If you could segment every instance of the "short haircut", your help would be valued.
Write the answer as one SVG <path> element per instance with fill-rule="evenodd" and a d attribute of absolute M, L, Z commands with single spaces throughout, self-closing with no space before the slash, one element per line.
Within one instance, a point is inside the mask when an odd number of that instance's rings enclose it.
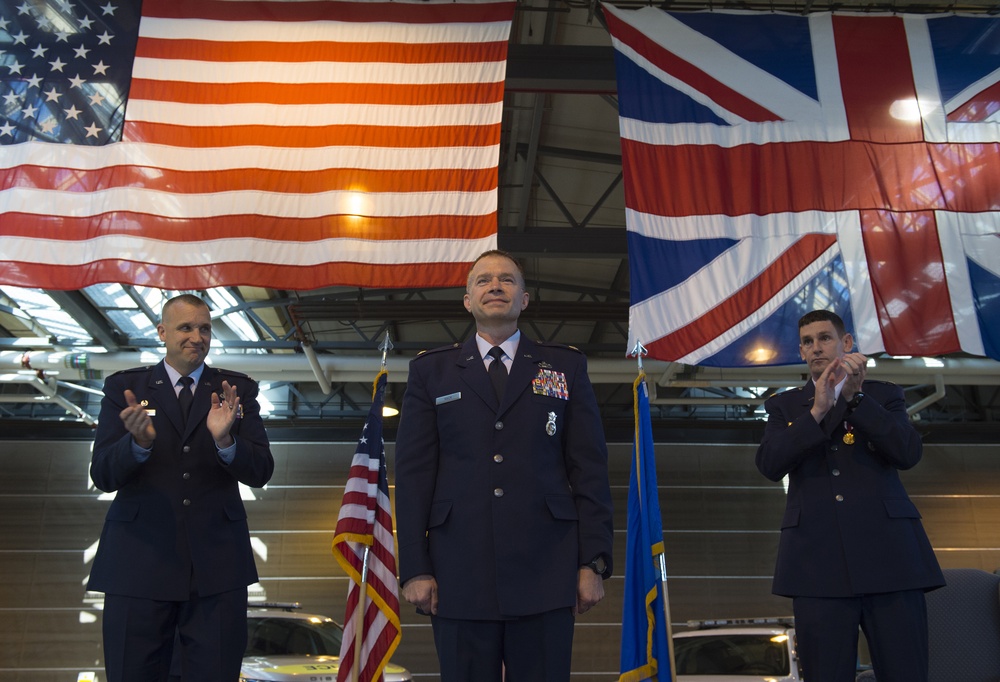
<path fill-rule="evenodd" d="M 522 285 L 526 285 L 525 273 L 522 264 L 510 253 L 500 249 L 491 249 L 480 254 L 470 266 L 467 278 L 467 290 L 471 289 L 471 280 L 472 272 L 478 262 L 485 258 L 495 256 L 505 258 L 513 262 L 522 280 Z"/>
<path fill-rule="evenodd" d="M 805 326 L 817 322 L 828 321 L 832 323 L 841 339 L 846 333 L 846 327 L 844 322 L 841 317 L 832 311 L 822 310 L 814 310 L 800 317 L 798 324 L 799 329 Z"/>
<path fill-rule="evenodd" d="M 170 308 L 177 304 L 182 303 L 193 306 L 200 306 L 209 309 L 208 305 L 204 300 L 193 294 L 182 294 L 169 299 L 165 302 L 161 310 L 161 323 L 169 308 Z"/>

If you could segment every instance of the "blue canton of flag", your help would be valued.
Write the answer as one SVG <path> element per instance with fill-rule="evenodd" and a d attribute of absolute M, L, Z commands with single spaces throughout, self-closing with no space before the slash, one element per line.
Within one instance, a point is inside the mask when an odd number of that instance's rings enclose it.
<path fill-rule="evenodd" d="M 0 144 L 9 145 L 33 140 L 89 145 L 103 145 L 121 139 L 139 22 L 138 7 L 126 2 L 104 0 L 103 6 L 87 0 L 22 0 L 21 4 L 0 3 Z"/>
<path fill-rule="evenodd" d="M 645 381 L 645 374 L 641 373 L 633 385 L 635 412 L 635 437 L 629 490 L 624 589 L 619 682 L 639 682 L 646 679 L 667 682 L 673 679 L 673 660 L 667 595 L 659 561 L 664 552 L 663 534 L 658 495 L 656 465 L 650 419 L 648 391 Z"/>

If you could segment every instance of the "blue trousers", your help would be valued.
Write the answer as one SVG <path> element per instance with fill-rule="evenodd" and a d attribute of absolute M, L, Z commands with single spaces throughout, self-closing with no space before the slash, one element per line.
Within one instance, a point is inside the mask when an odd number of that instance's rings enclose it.
<path fill-rule="evenodd" d="M 237 682 L 247 641 L 247 590 L 243 589 L 206 596 L 193 595 L 185 602 L 159 601 L 106 593 L 103 615 L 103 627 L 106 679 L 110 682 L 166 682 L 170 671 L 176 637 L 182 646 L 182 654 L 179 658 L 182 679 L 186 682 Z"/>
<path fill-rule="evenodd" d="M 925 596 L 921 589 L 843 598 L 793 597 L 797 649 L 804 676 L 811 682 L 854 682 L 857 664 L 859 627 L 867 639 L 876 679 L 880 682 L 928 682 L 928 632 Z"/>
<path fill-rule="evenodd" d="M 570 676 L 572 643 L 575 621 L 570 607 L 535 615 L 505 620 L 472 621 L 468 620 L 456 620 L 432 616 L 432 625 L 439 662 L 442 682 L 565 682 L 569 682 Z"/>

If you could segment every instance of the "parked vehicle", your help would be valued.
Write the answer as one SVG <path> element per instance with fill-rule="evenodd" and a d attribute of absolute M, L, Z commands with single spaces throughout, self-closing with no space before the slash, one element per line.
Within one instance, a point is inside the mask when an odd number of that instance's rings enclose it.
<path fill-rule="evenodd" d="M 728 619 L 688 621 L 691 630 L 673 633 L 675 668 L 678 682 L 800 682 L 808 679 L 797 654 L 794 621 L 792 617 Z M 859 660 L 856 682 L 876 682 L 870 664 L 864 664 Z M 858 646 L 863 659 L 867 659 L 867 648 L 862 637 Z"/>
<path fill-rule="evenodd" d="M 798 682 L 802 679 L 795 650 L 795 630 L 792 618 L 757 618 L 698 621 L 691 621 L 687 624 L 694 629 L 673 634 L 676 671 L 679 682 L 746 682 L 753 680 L 772 682 Z"/>
<path fill-rule="evenodd" d="M 341 625 L 329 617 L 300 612 L 298 604 L 262 604 L 248 609 L 248 645 L 241 672 L 240 682 L 336 682 L 343 631 Z M 385 682 L 410 682 L 412 677 L 408 670 L 390 662 L 385 671 Z"/>

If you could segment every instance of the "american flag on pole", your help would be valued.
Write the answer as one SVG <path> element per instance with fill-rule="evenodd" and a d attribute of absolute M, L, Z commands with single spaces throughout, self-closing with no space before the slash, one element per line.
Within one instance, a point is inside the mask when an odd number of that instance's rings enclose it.
<path fill-rule="evenodd" d="M 375 378 L 372 404 L 353 459 L 336 527 L 333 550 L 336 560 L 351 579 L 347 600 L 343 639 L 337 679 L 341 682 L 352 680 L 371 682 L 383 679 L 383 671 L 400 640 L 401 635 L 392 512 L 390 503 L 382 429 L 382 410 L 388 373 L 383 369 Z"/>
<path fill-rule="evenodd" d="M 647 7 L 632 12 L 604 5 L 604 13 L 615 46 L 631 272 L 630 348 L 640 341 L 654 358 L 714 366 L 799 363 L 794 328 L 799 315 L 816 308 L 836 310 L 852 330 L 862 352 L 928 356 L 961 352 L 1000 358 L 1000 20 L 981 16 L 875 15 L 708 12 L 684 14 Z"/>
<path fill-rule="evenodd" d="M 470 261 L 496 244 L 497 172 L 508 37 L 515 4 L 512 0 L 342 1 L 144 0 L 118 0 L 14 0 L 0 4 L 0 283 L 68 290 L 108 281 L 186 290 L 240 284 L 304 290 L 325 286 L 448 286 L 463 283 Z"/>

